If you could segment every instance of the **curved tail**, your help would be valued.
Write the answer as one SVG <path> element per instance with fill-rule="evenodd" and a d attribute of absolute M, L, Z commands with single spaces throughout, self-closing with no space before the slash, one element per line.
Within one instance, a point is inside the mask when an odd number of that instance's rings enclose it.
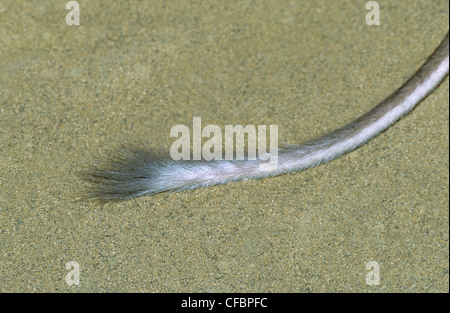
<path fill-rule="evenodd" d="M 336 130 L 331 133 L 300 145 L 290 146 L 279 151 L 277 155 L 279 165 L 269 170 L 261 170 L 261 166 L 265 161 L 260 159 L 252 160 L 214 160 L 210 161 L 202 160 L 185 160 L 175 161 L 168 156 L 162 156 L 154 153 L 146 148 L 138 147 L 131 148 L 122 147 L 102 168 L 95 168 L 84 173 L 83 177 L 92 183 L 92 188 L 89 192 L 89 197 L 104 201 L 127 199 L 144 195 L 151 195 L 162 192 L 202 187 L 249 179 L 256 179 L 298 171 L 329 161 L 357 148 L 388 128 L 398 120 L 409 112 L 423 99 L 437 87 L 448 74 L 449 68 L 449 33 L 443 41 L 418 71 L 397 90 L 371 110 L 342 128 Z"/>

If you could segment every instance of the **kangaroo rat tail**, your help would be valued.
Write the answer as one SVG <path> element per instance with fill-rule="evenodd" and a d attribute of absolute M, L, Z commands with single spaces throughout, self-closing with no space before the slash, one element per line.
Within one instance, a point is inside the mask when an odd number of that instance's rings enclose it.
<path fill-rule="evenodd" d="M 89 193 L 88 197 L 103 201 L 123 200 L 144 195 L 153 195 L 161 192 L 197 188 L 236 181 L 261 178 L 299 171 L 329 161 L 357 148 L 388 128 L 411 110 L 438 86 L 443 79 L 448 75 L 449 67 L 449 33 L 419 70 L 398 89 L 375 107 L 347 125 L 328 134 L 300 145 L 290 146 L 278 151 L 278 165 L 270 170 L 261 170 L 261 165 L 266 162 L 260 159 L 252 160 L 185 160 L 175 161 L 169 157 L 154 153 L 146 148 L 120 148 L 116 155 L 109 160 L 101 167 L 97 167 L 84 173 L 83 177 L 92 183 L 92 188 Z"/>

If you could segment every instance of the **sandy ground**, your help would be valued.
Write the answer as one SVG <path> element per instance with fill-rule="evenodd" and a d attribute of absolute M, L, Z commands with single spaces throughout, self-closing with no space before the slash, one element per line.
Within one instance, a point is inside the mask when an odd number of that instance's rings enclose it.
<path fill-rule="evenodd" d="M 75 199 L 87 185 L 75 175 L 79 169 L 95 162 L 122 140 L 144 140 L 150 145 L 169 146 L 175 140 L 168 135 L 175 124 L 191 125 L 193 116 L 201 116 L 203 125 L 278 125 L 280 143 L 296 143 L 341 126 L 382 100 L 416 70 L 441 40 L 448 28 L 449 1 L 390 1 L 381 8 L 381 26 L 367 26 L 365 2 L 349 1 L 80 1 L 80 26 L 66 26 L 65 1 L 0 1 L 0 292 L 449 292 L 449 78 L 432 95 L 404 119 L 360 149 L 330 163 L 297 174 L 176 193 L 168 193 L 107 205 Z M 366 264 L 372 260 L 379 265 L 380 285 L 368 285 Z M 79 266 L 80 285 L 68 285 L 66 264 L 74 260 Z"/>

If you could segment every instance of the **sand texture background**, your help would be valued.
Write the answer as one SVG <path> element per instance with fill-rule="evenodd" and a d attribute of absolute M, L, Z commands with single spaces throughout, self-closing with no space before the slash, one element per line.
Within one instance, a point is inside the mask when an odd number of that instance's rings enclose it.
<path fill-rule="evenodd" d="M 75 175 L 79 169 L 97 161 L 124 140 L 143 140 L 151 146 L 171 147 L 170 129 L 177 124 L 191 125 L 193 116 L 201 116 L 203 125 L 278 125 L 279 143 L 297 143 L 337 128 L 371 108 L 406 80 L 436 47 L 448 30 L 449 2 L 441 0 L 381 1 L 381 26 L 367 26 L 365 1 L 80 1 L 80 26 L 66 26 L 66 1 L 0 1 L 0 292 L 449 292 L 449 79 L 404 119 L 361 148 L 334 161 L 300 173 L 176 193 L 167 193 L 111 204 L 75 200 L 87 185 Z M 380 285 L 366 285 L 366 262 L 377 261 L 380 267 Z M 79 286 L 66 284 L 66 262 L 76 261 L 81 269 Z"/>

